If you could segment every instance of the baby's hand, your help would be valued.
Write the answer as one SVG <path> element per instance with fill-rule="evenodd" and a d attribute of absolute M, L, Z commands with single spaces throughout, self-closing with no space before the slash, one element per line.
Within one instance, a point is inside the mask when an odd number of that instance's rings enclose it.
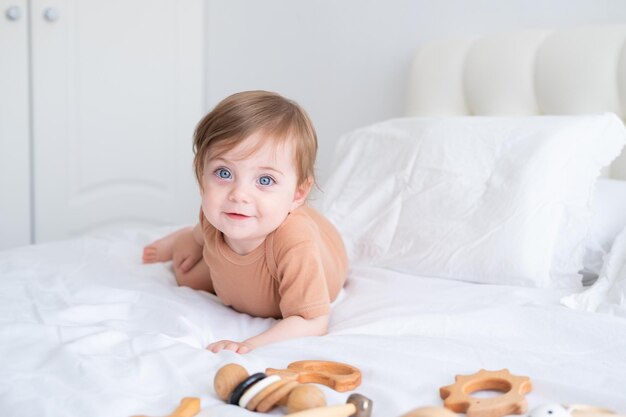
<path fill-rule="evenodd" d="M 220 340 L 222 341 L 215 342 L 207 346 L 207 349 L 214 353 L 216 353 L 222 350 L 230 350 L 234 352 L 242 354 L 250 352 L 253 348 L 251 346 L 242 342 L 236 342 L 228 340 Z"/>

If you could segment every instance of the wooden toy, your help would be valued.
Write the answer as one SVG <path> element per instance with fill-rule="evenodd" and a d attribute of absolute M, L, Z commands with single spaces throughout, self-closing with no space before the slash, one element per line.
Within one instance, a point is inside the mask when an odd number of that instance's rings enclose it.
<path fill-rule="evenodd" d="M 244 393 L 248 390 L 254 385 L 267 377 L 265 373 L 257 373 L 247 377 L 243 382 L 236 386 L 229 396 L 227 403 L 234 405 L 240 405 L 241 407 L 240 401 Z"/>
<path fill-rule="evenodd" d="M 406 414 L 405 414 L 400 417 L 458 417 L 458 415 L 452 411 L 446 408 L 442 407 L 422 407 L 415 409 Z"/>
<path fill-rule="evenodd" d="M 167 417 L 192 417 L 196 415 L 200 410 L 200 399 L 196 397 L 186 397 L 181 400 L 180 405 Z M 145 416 L 132 416 L 135 417 L 147 417 Z"/>
<path fill-rule="evenodd" d="M 214 388 L 219 397 L 222 401 L 226 401 L 235 388 L 249 376 L 245 368 L 237 364 L 232 363 L 226 365 L 219 369 L 214 378 Z"/>
<path fill-rule="evenodd" d="M 556 403 L 547 403 L 534 408 L 531 412 L 528 413 L 528 417 L 626 417 L 618 415 L 613 411 L 608 409 L 584 404 L 576 404 L 564 405 Z"/>
<path fill-rule="evenodd" d="M 626 415 L 620 414 L 616 414 L 616 412 L 612 410 L 595 406 L 582 404 L 572 404 L 567 406 L 568 409 L 572 417 L 626 417 Z"/>
<path fill-rule="evenodd" d="M 277 375 L 273 375 L 271 376 L 267 376 L 255 383 L 248 389 L 242 394 L 237 404 L 241 407 L 246 408 L 253 398 L 258 396 L 262 391 L 271 386 L 276 382 L 281 381 L 281 378 Z"/>
<path fill-rule="evenodd" d="M 295 387 L 288 398 L 287 404 L 288 414 L 296 413 L 296 412 L 312 408 L 321 407 L 325 406 L 326 402 L 324 394 L 315 386 L 307 384 L 303 384 Z"/>
<path fill-rule="evenodd" d="M 454 384 L 446 386 L 440 388 L 440 395 L 444 402 L 444 406 L 457 413 L 466 413 L 468 417 L 500 417 L 510 414 L 524 414 L 527 409 L 527 402 L 524 395 L 532 390 L 530 378 L 522 376 L 513 376 L 506 368 L 499 371 L 489 371 L 482 369 L 474 375 L 456 375 Z M 504 394 L 493 398 L 476 398 L 468 395 L 481 390 L 495 390 Z"/>
<path fill-rule="evenodd" d="M 295 381 L 288 381 L 287 383 L 279 388 L 275 391 L 270 394 L 260 402 L 256 409 L 259 412 L 265 413 L 269 411 L 273 408 L 278 404 L 279 400 L 290 395 L 290 392 L 299 384 Z"/>
<path fill-rule="evenodd" d="M 252 411 L 256 410 L 260 402 L 265 398 L 281 387 L 286 385 L 289 381 L 281 379 L 279 381 L 271 385 L 263 390 L 256 396 L 250 401 L 246 407 L 248 410 Z M 279 403 L 280 405 L 280 400 Z"/>
<path fill-rule="evenodd" d="M 372 412 L 372 401 L 366 397 L 359 394 L 351 394 L 348 398 L 346 404 L 334 406 L 314 408 L 288 415 L 291 417 L 370 417 Z"/>
<path fill-rule="evenodd" d="M 339 392 L 343 392 L 353 390 L 361 384 L 361 374 L 360 370 L 350 365 L 338 362 L 311 360 L 293 362 L 288 365 L 287 369 L 282 370 L 270 368 L 266 369 L 266 375 L 278 374 L 285 379 L 295 380 L 301 383 L 316 383 L 325 385 Z"/>
<path fill-rule="evenodd" d="M 219 369 L 214 378 L 214 387 L 218 397 L 229 404 L 238 405 L 251 411 L 267 412 L 279 405 L 286 405 L 290 413 L 309 408 L 324 406 L 326 404 L 324 395 L 319 388 L 311 385 L 301 385 L 298 381 L 285 379 L 277 373 L 269 376 L 264 373 L 259 373 L 251 375 L 240 365 L 230 363 Z"/>
<path fill-rule="evenodd" d="M 193 397 L 186 397 L 181 400 L 180 405 L 169 417 L 191 417 L 196 415 L 200 410 L 200 405 L 201 403 L 199 398 Z"/>

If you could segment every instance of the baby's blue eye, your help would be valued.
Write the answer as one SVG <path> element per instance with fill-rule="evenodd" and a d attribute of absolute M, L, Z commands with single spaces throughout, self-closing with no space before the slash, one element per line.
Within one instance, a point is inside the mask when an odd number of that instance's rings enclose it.
<path fill-rule="evenodd" d="M 231 174 L 227 169 L 221 168 L 216 171 L 217 176 L 222 179 L 227 179 L 231 178 Z"/>
<path fill-rule="evenodd" d="M 263 186 L 268 186 L 274 183 L 274 181 L 271 177 L 267 176 L 263 176 L 259 178 L 259 184 Z"/>

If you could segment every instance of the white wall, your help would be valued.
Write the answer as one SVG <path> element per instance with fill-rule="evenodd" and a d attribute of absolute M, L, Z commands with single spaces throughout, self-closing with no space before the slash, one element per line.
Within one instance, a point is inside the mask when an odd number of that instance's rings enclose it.
<path fill-rule="evenodd" d="M 310 114 L 317 128 L 320 144 L 318 159 L 318 178 L 322 183 L 328 174 L 334 144 L 340 135 L 357 127 L 388 118 L 402 115 L 405 98 L 403 93 L 413 52 L 423 42 L 431 39 L 507 31 L 528 28 L 549 28 L 626 22 L 626 1 L 622 0 L 313 0 L 305 1 L 283 0 L 207 0 L 207 104 L 207 110 L 227 95 L 237 91 L 252 89 L 264 89 L 276 91 L 299 102 Z"/>

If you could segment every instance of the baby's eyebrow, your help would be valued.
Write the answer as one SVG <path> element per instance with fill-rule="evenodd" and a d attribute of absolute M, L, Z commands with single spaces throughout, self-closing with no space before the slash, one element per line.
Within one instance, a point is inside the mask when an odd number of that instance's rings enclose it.
<path fill-rule="evenodd" d="M 284 176 L 284 173 L 281 171 L 273 167 L 269 166 L 261 166 L 260 168 L 259 166 L 259 170 L 266 171 L 273 171 L 283 176 Z"/>
<path fill-rule="evenodd" d="M 221 157 L 215 157 L 213 158 L 207 158 L 206 161 L 207 165 L 209 163 L 221 162 L 222 163 L 229 163 L 231 162 Z"/>

